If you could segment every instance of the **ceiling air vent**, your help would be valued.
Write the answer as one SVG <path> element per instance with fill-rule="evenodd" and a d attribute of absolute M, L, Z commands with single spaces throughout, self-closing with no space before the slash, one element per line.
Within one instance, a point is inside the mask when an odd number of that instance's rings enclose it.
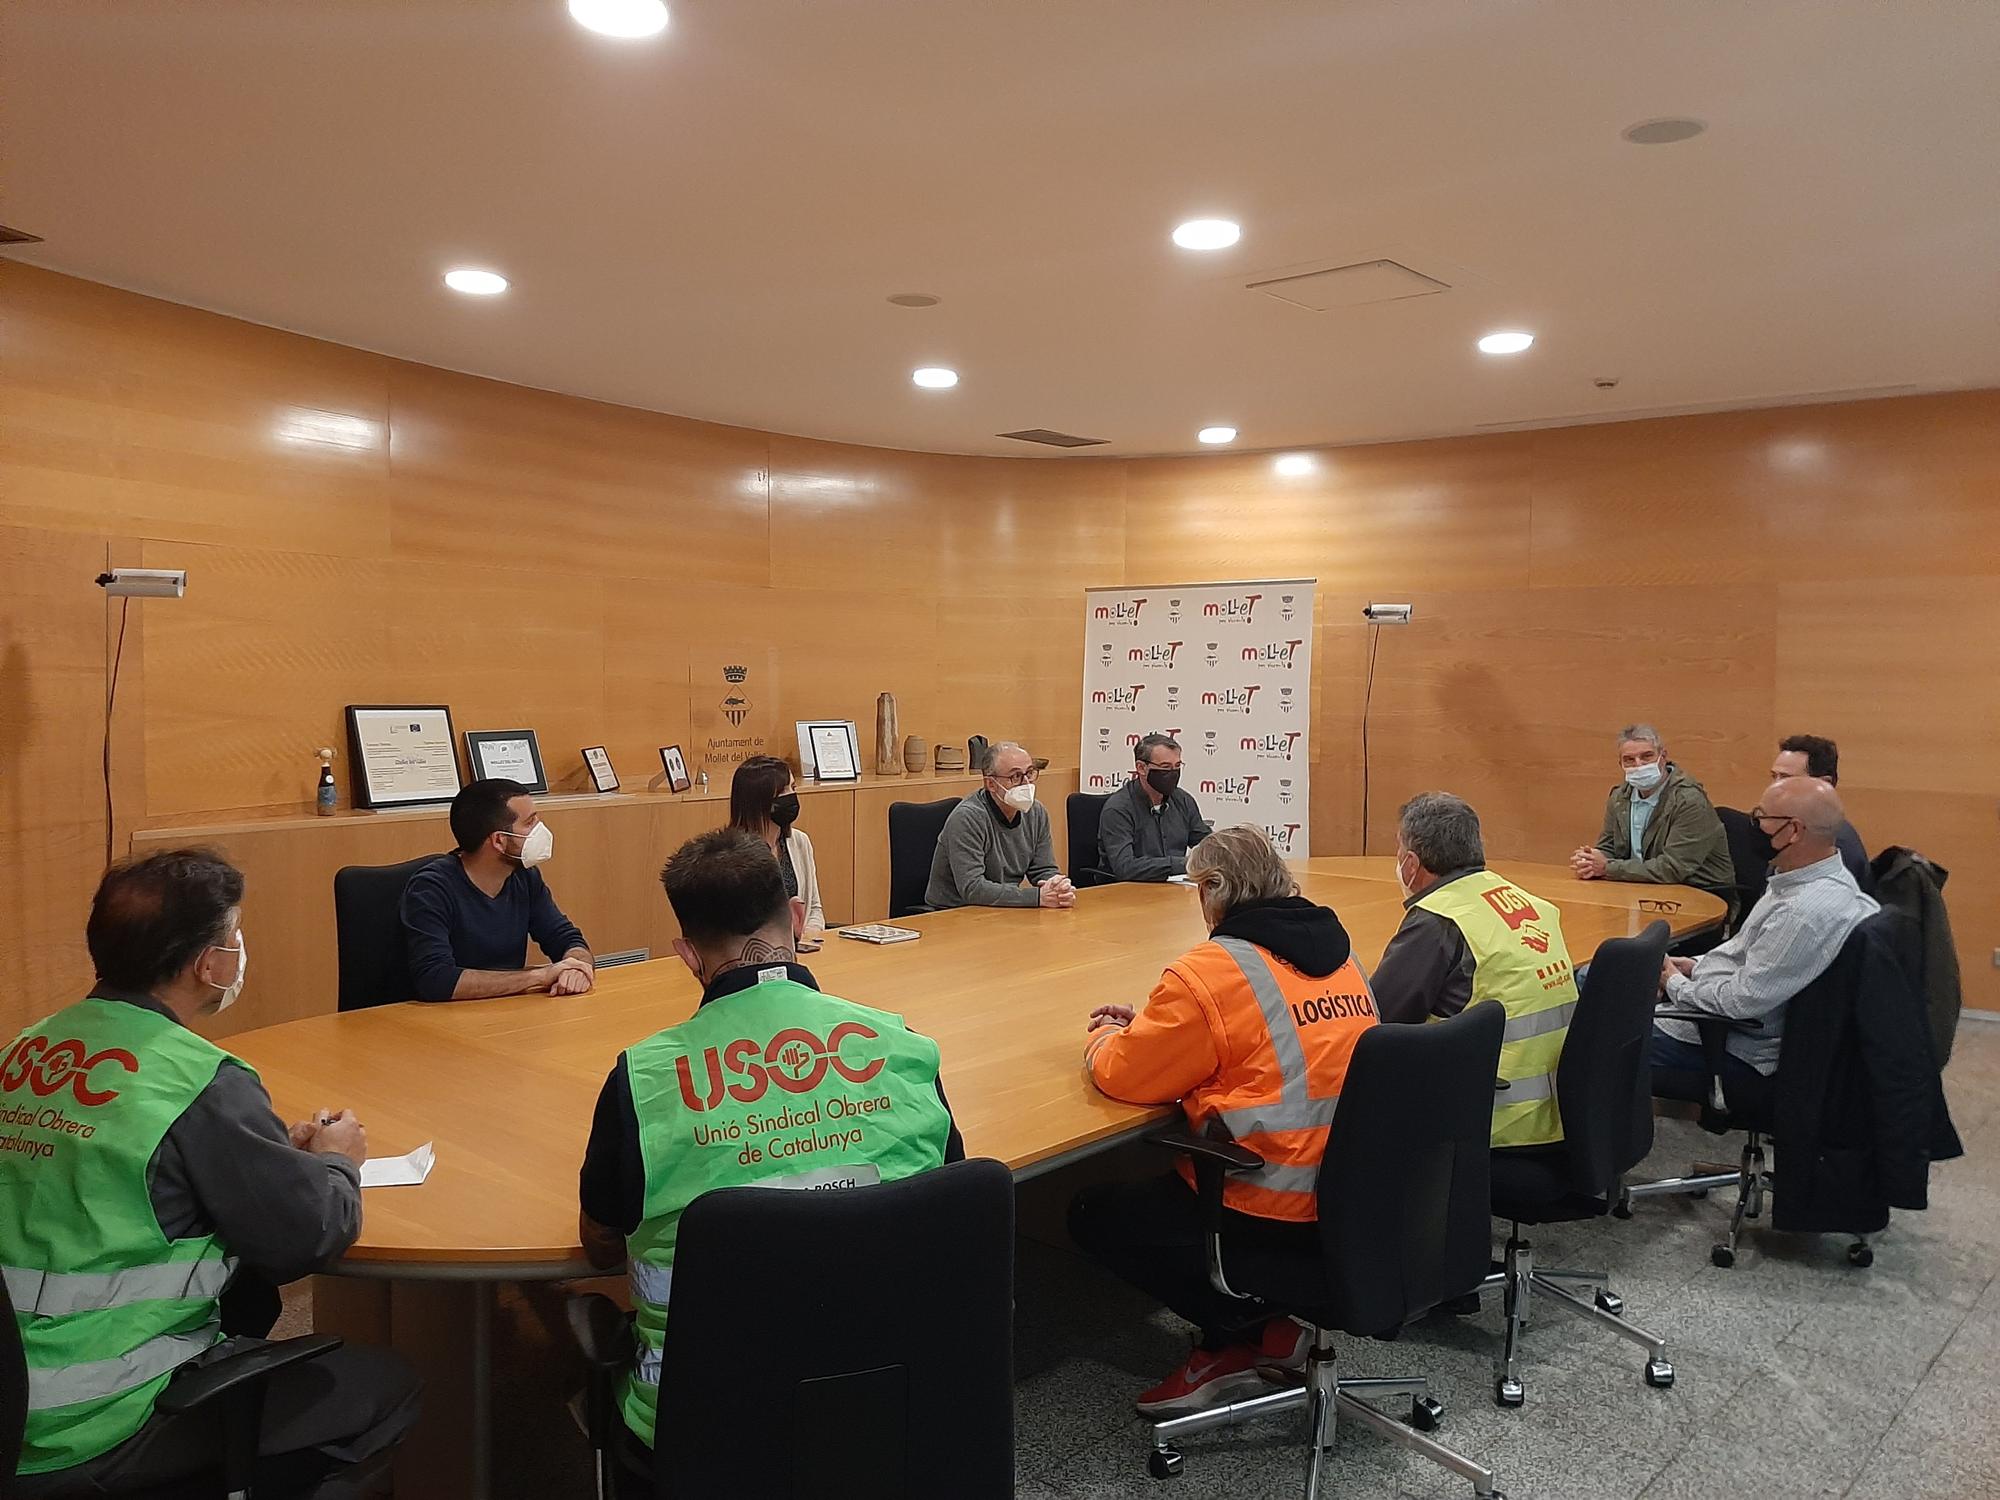
<path fill-rule="evenodd" d="M 1084 437 L 1047 429 L 1026 429 L 998 434 L 999 437 L 1063 448 L 1076 448 L 1105 444 L 1110 440 Z"/>
<path fill-rule="evenodd" d="M 1247 283 L 1245 288 L 1312 311 L 1361 306 L 1436 294 L 1449 290 L 1449 285 L 1388 259 L 1376 260 L 1268 278 Z"/>
<path fill-rule="evenodd" d="M 0 223 L 0 245 L 42 243 L 42 237 L 21 231 Z"/>

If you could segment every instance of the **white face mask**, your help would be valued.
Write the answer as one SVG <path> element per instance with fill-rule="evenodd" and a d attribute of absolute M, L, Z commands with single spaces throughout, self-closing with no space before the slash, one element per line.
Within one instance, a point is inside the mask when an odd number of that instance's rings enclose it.
<path fill-rule="evenodd" d="M 524 868 L 532 868 L 545 862 L 553 856 L 553 834 L 548 824 L 543 821 L 525 835 L 508 832 L 507 836 L 521 838 L 520 861 Z"/>
<path fill-rule="evenodd" d="M 247 940 L 239 933 L 238 944 L 233 948 L 215 946 L 212 951 L 236 953 L 239 959 L 237 975 L 229 985 L 213 985 L 213 981 L 207 981 L 214 987 L 222 991 L 216 1006 L 218 1012 L 228 1009 L 240 995 L 247 973 Z"/>
<path fill-rule="evenodd" d="M 1414 894 L 1411 879 L 1405 876 L 1403 860 L 1399 857 L 1397 861 L 1396 871 L 1399 888 L 1405 899 Z"/>
<path fill-rule="evenodd" d="M 1624 779 L 1627 784 L 1640 791 L 1647 791 L 1658 785 L 1664 775 L 1661 766 L 1656 762 L 1624 769 Z"/>
<path fill-rule="evenodd" d="M 1002 799 L 1005 804 L 1018 811 L 1024 811 L 1034 805 L 1036 800 L 1036 786 L 1031 782 L 1005 789 Z"/>

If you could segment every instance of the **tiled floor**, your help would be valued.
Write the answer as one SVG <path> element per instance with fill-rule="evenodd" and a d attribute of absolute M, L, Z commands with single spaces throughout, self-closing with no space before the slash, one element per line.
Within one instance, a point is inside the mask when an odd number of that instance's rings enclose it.
<path fill-rule="evenodd" d="M 1344 1374 L 1425 1374 L 1448 1408 L 1438 1439 L 1494 1468 L 1511 1499 L 1782 1500 L 1816 1495 L 1879 1500 L 2000 1496 L 2000 1031 L 2000 1026 L 1966 1023 L 1945 1080 L 1968 1155 L 1934 1169 L 1931 1211 L 1897 1215 L 1867 1271 L 1847 1266 L 1842 1238 L 1793 1239 L 1752 1230 L 1733 1270 L 1713 1269 L 1707 1256 L 1734 1195 L 1641 1202 L 1633 1220 L 1548 1227 L 1533 1233 L 1539 1263 L 1610 1269 L 1632 1319 L 1666 1336 L 1678 1381 L 1668 1392 L 1644 1386 L 1640 1349 L 1551 1310 L 1534 1320 L 1525 1343 L 1526 1407 L 1501 1411 L 1490 1400 L 1491 1361 L 1500 1326 L 1496 1297 L 1478 1318 L 1431 1317 L 1394 1342 L 1341 1341 Z M 1129 1403 L 1186 1353 L 1185 1328 L 1060 1244 L 1060 1210 L 1073 1182 L 1047 1179 L 1023 1187 L 1018 1299 L 1018 1496 L 1038 1500 L 1158 1495 L 1159 1500 L 1291 1500 L 1303 1493 L 1303 1418 L 1284 1418 L 1187 1442 L 1183 1475 L 1162 1484 L 1146 1476 L 1146 1436 Z M 522 1298 L 505 1298 L 497 1338 L 497 1494 L 582 1499 L 590 1494 L 588 1453 L 561 1405 L 580 1379 L 569 1349 Z M 1469 1485 L 1350 1426 L 1342 1428 L 1331 1494 L 1337 1497 L 1460 1497 Z M 1645 1177 L 1731 1153 L 1727 1144 L 1679 1121 L 1662 1121 Z"/>

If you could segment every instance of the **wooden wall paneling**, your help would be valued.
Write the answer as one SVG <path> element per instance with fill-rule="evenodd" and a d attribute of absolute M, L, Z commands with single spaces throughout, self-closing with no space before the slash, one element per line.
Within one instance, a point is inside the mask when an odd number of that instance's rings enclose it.
<path fill-rule="evenodd" d="M 989 740 L 1014 739 L 1056 767 L 1076 765 L 1081 737 L 1081 675 L 1084 638 L 1082 592 L 1008 598 L 988 596 L 946 596 L 939 599 L 940 686 L 946 702 L 942 731 L 930 738 L 962 745 L 971 734 L 985 734 Z"/>
<path fill-rule="evenodd" d="M 399 556 L 474 565 L 529 566 L 548 572 L 761 586 L 769 581 L 766 435 L 533 390 L 405 363 L 391 366 L 395 549 Z"/>
<path fill-rule="evenodd" d="M 938 590 L 945 595 L 1013 597 L 1073 593 L 1080 617 L 1083 590 L 1123 582 L 1130 518 L 1125 499 L 1125 465 L 1112 459 L 1069 458 L 929 458 L 926 492 L 941 511 L 942 533 Z"/>
<path fill-rule="evenodd" d="M 879 592 L 933 593 L 941 566 L 941 507 L 924 488 L 925 478 L 940 472 L 940 461 L 928 457 L 776 435 L 769 438 L 770 583 L 779 590 L 842 588 Z"/>
<path fill-rule="evenodd" d="M 856 859 L 858 836 L 856 821 L 856 797 L 850 789 L 837 790 L 801 780 L 797 788 L 802 799 L 799 826 L 812 840 L 825 920 L 830 928 L 856 922 Z"/>
<path fill-rule="evenodd" d="M 381 357 L 6 262 L 0 264 L 4 358 L 0 358 L 0 404 L 10 416 L 0 431 L 0 521 L 64 530 L 380 556 L 388 540 L 386 363 Z"/>
<path fill-rule="evenodd" d="M 602 579 L 597 590 L 604 625 L 600 642 L 603 701 L 600 721 L 583 744 L 605 743 L 625 790 L 642 790 L 661 772 L 657 749 L 670 743 L 686 746 L 692 738 L 687 688 L 692 637 L 701 621 L 731 615 L 754 622 L 761 616 L 767 593 L 711 584 L 691 584 L 662 589 L 656 583 L 613 575 Z"/>

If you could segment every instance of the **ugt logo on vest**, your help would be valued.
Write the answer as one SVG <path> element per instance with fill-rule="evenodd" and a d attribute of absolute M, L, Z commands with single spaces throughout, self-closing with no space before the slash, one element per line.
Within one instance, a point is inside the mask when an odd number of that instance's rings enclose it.
<path fill-rule="evenodd" d="M 135 1076 L 139 1070 L 138 1058 L 123 1048 L 111 1048 L 86 1057 L 84 1044 L 74 1038 L 51 1044 L 46 1037 L 30 1036 L 18 1040 L 0 1062 L 0 1090 L 14 1092 L 25 1084 L 35 1095 L 46 1098 L 68 1087 L 79 1104 L 87 1106 L 103 1105 L 119 1097 L 119 1090 L 92 1088 L 89 1081 L 90 1072 L 101 1064 L 114 1063 Z"/>
<path fill-rule="evenodd" d="M 1520 933 L 1522 944 L 1537 953 L 1546 954 L 1550 949 L 1551 941 L 1546 929 L 1534 924 L 1538 911 L 1522 892 L 1511 887 L 1501 887 L 1481 893 L 1484 899 L 1505 922 L 1509 930 Z"/>
<path fill-rule="evenodd" d="M 839 1056 L 842 1046 L 851 1039 L 877 1041 L 878 1033 L 859 1022 L 845 1022 L 835 1027 L 824 1040 L 802 1028 L 788 1028 L 761 1045 L 752 1038 L 740 1038 L 721 1048 L 708 1047 L 702 1056 L 707 1088 L 698 1099 L 689 1057 L 684 1054 L 675 1060 L 682 1100 L 691 1111 L 703 1112 L 719 1105 L 725 1091 L 738 1102 L 749 1104 L 761 1099 L 772 1083 L 792 1095 L 805 1093 L 820 1085 L 829 1067 L 848 1083 L 863 1084 L 873 1079 L 885 1065 L 880 1055 L 856 1068 Z M 725 1073 L 748 1080 L 744 1082 L 727 1082 Z"/>

